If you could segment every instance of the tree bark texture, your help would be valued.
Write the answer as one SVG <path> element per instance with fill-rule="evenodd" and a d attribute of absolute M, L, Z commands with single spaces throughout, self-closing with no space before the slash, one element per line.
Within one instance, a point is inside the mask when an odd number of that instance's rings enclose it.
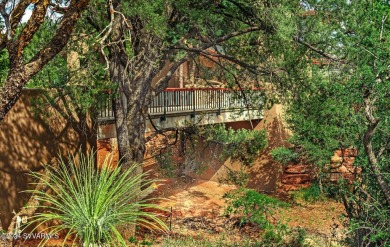
<path fill-rule="evenodd" d="M 24 49 L 31 41 L 41 25 L 45 21 L 45 17 L 48 9 L 49 1 L 45 0 L 34 1 L 34 7 L 31 18 L 22 29 L 20 34 L 15 38 L 16 30 L 25 10 L 33 2 L 28 0 L 21 0 L 9 15 L 5 10 L 8 1 L 4 0 L 0 2 L 0 13 L 5 21 L 6 25 L 6 35 L 0 35 L 0 49 L 6 48 L 9 54 L 10 68 L 9 73 L 3 85 L 3 89 L 0 92 L 0 121 L 2 121 L 6 115 L 14 105 L 19 98 L 22 90 L 26 83 L 46 65 L 54 56 L 60 52 L 67 43 L 70 38 L 74 28 L 83 11 L 85 10 L 90 0 L 72 0 L 66 10 L 59 26 L 52 38 L 33 58 L 26 63 L 24 61 Z"/>
<path fill-rule="evenodd" d="M 374 108 L 373 101 L 371 97 L 369 92 L 367 92 L 364 97 L 365 110 L 364 108 L 366 118 L 368 122 L 368 126 L 363 139 L 363 143 L 366 153 L 368 157 L 369 164 L 381 189 L 382 192 L 387 202 L 388 206 L 390 206 L 390 190 L 384 178 L 378 165 L 378 159 L 375 153 L 374 149 L 372 145 L 372 139 L 378 125 L 381 119 L 375 119 L 375 118 L 372 112 Z"/>
<path fill-rule="evenodd" d="M 147 115 L 147 101 L 154 75 L 153 65 L 148 61 L 153 61 L 154 57 L 147 57 L 150 53 L 139 54 L 139 59 L 134 58 L 130 59 L 126 53 L 125 45 L 123 41 L 125 38 L 124 31 L 126 29 L 123 17 L 120 15 L 115 15 L 112 22 L 111 42 L 114 44 L 109 47 L 109 67 L 110 79 L 117 87 L 117 91 L 113 101 L 113 106 L 115 119 L 118 149 L 121 160 L 122 169 L 127 169 L 133 165 L 136 166 L 132 175 L 140 175 L 143 171 L 142 165 L 145 151 L 145 122 Z M 121 230 L 122 235 L 127 239 L 134 235 L 135 229 L 133 225 L 123 226 Z M 138 196 L 142 197 L 141 185 L 140 183 Z M 137 41 L 138 45 L 143 41 Z M 147 46 L 143 48 L 147 51 Z"/>
<path fill-rule="evenodd" d="M 118 144 L 118 149 L 120 154 L 122 166 L 128 167 L 134 163 L 139 164 L 138 173 L 142 172 L 142 163 L 144 158 L 145 148 L 145 122 L 148 112 L 148 108 L 152 84 L 152 80 L 165 63 L 159 56 L 161 53 L 161 40 L 153 34 L 148 34 L 142 33 L 142 28 L 137 25 L 137 21 L 133 22 L 132 32 L 140 32 L 133 38 L 132 49 L 134 52 L 134 57 L 128 57 L 125 45 L 125 33 L 128 28 L 127 24 L 122 15 L 114 15 L 112 22 L 111 43 L 113 44 L 109 46 L 109 65 L 110 79 L 117 87 L 117 93 L 113 101 Z M 113 4 L 120 12 L 120 0 Z"/>

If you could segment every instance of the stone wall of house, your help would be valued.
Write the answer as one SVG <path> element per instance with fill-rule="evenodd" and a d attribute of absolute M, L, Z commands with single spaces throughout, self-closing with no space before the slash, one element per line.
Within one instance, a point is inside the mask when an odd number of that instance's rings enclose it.
<path fill-rule="evenodd" d="M 74 112 L 68 110 L 72 108 L 64 97 L 56 99 L 57 104 L 55 108 L 48 104 L 32 104 L 37 101 L 38 97 L 54 97 L 54 92 L 38 90 L 28 89 L 22 91 L 22 96 L 0 124 L 0 218 L 3 228 L 6 230 L 13 215 L 12 211 L 18 212 L 21 207 L 25 205 L 29 197 L 29 194 L 21 192 L 32 188 L 31 181 L 27 173 L 30 171 L 41 171 L 42 165 L 48 163 L 59 154 L 66 155 L 69 153 L 75 154 L 81 149 L 84 153 L 96 146 L 96 133 L 93 122 L 87 114 L 78 115 Z M 45 114 L 38 114 L 39 111 Z"/>

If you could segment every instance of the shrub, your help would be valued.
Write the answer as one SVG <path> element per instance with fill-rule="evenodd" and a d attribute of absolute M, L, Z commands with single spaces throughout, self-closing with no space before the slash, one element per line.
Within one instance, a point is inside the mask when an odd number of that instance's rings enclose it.
<path fill-rule="evenodd" d="M 173 160 L 172 156 L 174 155 L 171 149 L 165 149 L 165 151 L 161 153 L 162 154 L 156 156 L 156 160 L 160 168 L 162 168 L 164 171 L 165 175 L 169 177 L 169 178 L 173 178 L 175 175 L 177 167 Z"/>
<path fill-rule="evenodd" d="M 269 219 L 275 214 L 276 210 L 280 207 L 286 207 L 290 205 L 277 199 L 257 192 L 253 190 L 247 189 L 240 189 L 232 193 L 227 193 L 224 197 L 227 201 L 228 205 L 224 213 L 229 216 L 232 215 L 236 215 L 240 217 L 240 224 L 249 223 L 253 223 L 257 224 L 264 229 L 270 225 Z"/>
<path fill-rule="evenodd" d="M 261 241 L 256 246 L 263 246 L 294 247 L 304 246 L 303 242 L 304 242 L 306 235 L 306 231 L 301 228 L 290 228 L 286 225 L 279 222 L 272 222 L 273 216 L 277 212 L 280 207 L 286 207 L 290 206 L 289 204 L 264 194 L 259 193 L 253 190 L 247 189 L 240 189 L 235 192 L 226 194 L 225 197 L 228 203 L 225 213 L 229 216 L 234 215 L 239 217 L 239 224 L 254 223 L 264 230 L 261 235 Z"/>
<path fill-rule="evenodd" d="M 303 188 L 293 193 L 293 199 L 296 201 L 302 200 L 306 202 L 314 202 L 321 201 L 326 199 L 326 195 L 322 192 L 321 191 L 318 185 L 314 184 L 311 185 L 311 186 L 307 188 Z"/>
<path fill-rule="evenodd" d="M 107 157 L 100 171 L 96 167 L 93 153 L 86 156 L 80 153 L 78 162 L 75 156 L 69 156 L 67 162 L 60 158 L 59 167 L 46 166 L 51 175 L 47 176 L 33 172 L 32 177 L 41 181 L 53 192 L 47 193 L 39 191 L 33 191 L 37 196 L 42 213 L 36 214 L 30 224 L 37 224 L 37 227 L 43 224 L 52 224 L 52 225 L 44 229 L 50 234 L 56 234 L 64 230 L 68 231 L 64 241 L 73 235 L 85 246 L 107 246 L 120 244 L 125 246 L 126 244 L 118 229 L 127 224 L 140 224 L 150 228 L 166 229 L 166 225 L 154 213 L 141 211 L 145 209 L 162 209 L 144 200 L 138 201 L 141 183 L 145 186 L 150 186 L 153 181 L 145 179 L 143 174 L 132 176 L 135 165 L 124 171 L 118 166 L 114 168 L 109 165 L 109 161 Z M 58 221 L 61 224 L 53 224 Z"/>
<path fill-rule="evenodd" d="M 282 147 L 277 147 L 279 148 L 276 148 L 271 151 L 271 155 L 274 160 L 284 165 L 286 165 L 290 162 L 293 162 L 298 160 L 298 155 L 290 149 Z"/>
<path fill-rule="evenodd" d="M 260 153 L 268 144 L 267 138 L 267 134 L 265 130 L 249 130 L 243 129 L 233 130 L 232 128 L 226 129 L 225 125 L 221 124 L 205 127 L 204 133 L 205 138 L 206 136 L 206 141 L 220 143 L 224 145 L 223 154 L 223 158 L 231 158 L 232 161 L 238 161 L 247 166 L 251 166 Z"/>

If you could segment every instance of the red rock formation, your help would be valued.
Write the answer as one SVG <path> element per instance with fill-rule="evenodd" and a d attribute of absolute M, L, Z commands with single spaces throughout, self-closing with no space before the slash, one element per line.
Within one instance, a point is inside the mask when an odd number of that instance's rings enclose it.
<path fill-rule="evenodd" d="M 349 148 L 345 149 L 340 149 L 335 151 L 331 159 L 331 163 L 325 166 L 326 176 L 327 180 L 331 182 L 337 182 L 341 179 L 344 179 L 351 183 L 356 180 L 358 173 L 359 175 L 362 169 L 353 165 L 355 158 L 357 155 L 357 149 L 353 148 Z"/>
<path fill-rule="evenodd" d="M 337 183 L 340 179 L 344 179 L 350 183 L 356 180 L 358 174 L 361 172 L 361 168 L 356 167 L 353 164 L 357 155 L 357 149 L 353 148 L 348 148 L 346 149 L 342 149 L 336 150 L 331 158 L 331 163 L 324 166 L 325 174 L 325 182 Z M 292 163 L 284 167 L 283 174 L 281 178 L 282 188 L 285 191 L 292 191 L 300 189 L 309 187 L 312 179 L 313 179 L 314 170 L 313 166 L 305 164 L 294 164 Z"/>
<path fill-rule="evenodd" d="M 294 164 L 292 163 L 284 167 L 284 172 L 281 178 L 282 186 L 283 190 L 288 191 L 294 191 L 302 188 L 306 188 L 309 187 L 312 179 L 312 174 L 311 176 L 312 169 L 309 165 L 303 164 Z"/>

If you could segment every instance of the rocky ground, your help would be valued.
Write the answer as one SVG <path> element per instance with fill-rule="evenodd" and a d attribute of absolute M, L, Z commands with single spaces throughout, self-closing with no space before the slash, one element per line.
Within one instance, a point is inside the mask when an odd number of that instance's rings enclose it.
<path fill-rule="evenodd" d="M 224 210 L 226 206 L 226 202 L 223 198 L 226 192 L 237 189 L 237 187 L 232 185 L 221 184 L 217 182 L 190 178 L 192 177 L 183 176 L 178 178 L 171 178 L 163 181 L 153 196 L 162 197 L 167 199 L 159 202 L 160 205 L 169 209 L 173 213 L 167 215 L 165 220 L 170 229 L 170 234 L 157 234 L 145 233 L 140 236 L 138 240 L 138 245 L 143 241 L 153 246 L 170 246 L 163 244 L 169 239 L 184 239 L 188 238 L 194 241 L 206 238 L 215 243 L 222 241 L 231 243 L 252 243 L 258 240 L 261 230 L 254 226 L 246 225 L 240 228 L 236 226 L 236 220 L 228 218 L 224 216 Z M 286 208 L 281 208 L 279 212 L 274 216 L 276 221 L 287 225 L 291 228 L 304 228 L 307 234 L 307 246 L 340 246 L 344 236 L 344 229 L 341 216 L 344 212 L 343 207 L 340 203 L 329 199 L 309 203 L 304 201 L 288 200 L 285 194 L 281 195 L 273 195 L 277 197 L 281 197 L 292 205 Z M 223 245 L 209 245 L 209 243 L 192 243 L 192 246 L 225 246 Z M 252 246 L 249 244 L 244 244 L 236 246 Z M 158 176 L 159 172 L 155 171 L 153 174 Z M 187 246 L 183 241 L 183 246 Z"/>

